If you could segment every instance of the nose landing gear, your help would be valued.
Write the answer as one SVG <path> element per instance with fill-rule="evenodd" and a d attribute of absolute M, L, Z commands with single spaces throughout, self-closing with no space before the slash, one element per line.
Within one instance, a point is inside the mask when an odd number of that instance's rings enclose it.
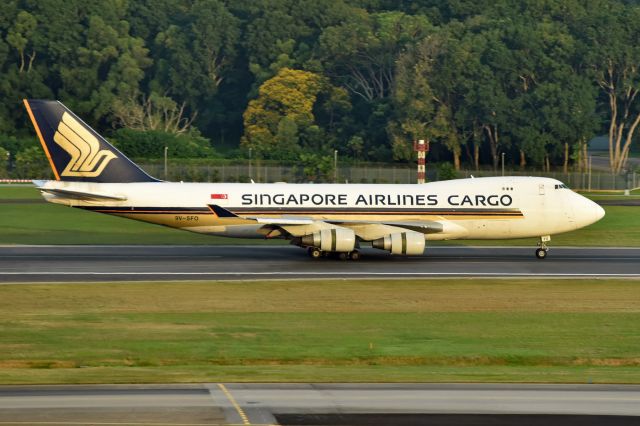
<path fill-rule="evenodd" d="M 547 253 L 549 249 L 546 243 L 550 241 L 550 236 L 541 236 L 538 244 L 539 248 L 536 250 L 535 254 L 538 259 L 545 259 L 547 255 Z"/>

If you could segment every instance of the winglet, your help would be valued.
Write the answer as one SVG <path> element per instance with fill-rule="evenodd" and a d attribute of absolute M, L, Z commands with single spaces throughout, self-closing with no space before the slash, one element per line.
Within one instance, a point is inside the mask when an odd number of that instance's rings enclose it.
<path fill-rule="evenodd" d="M 228 210 L 223 208 L 218 205 L 212 204 L 208 205 L 208 206 L 214 213 L 214 214 L 220 218 L 235 218 L 239 217 L 239 216 Z"/>

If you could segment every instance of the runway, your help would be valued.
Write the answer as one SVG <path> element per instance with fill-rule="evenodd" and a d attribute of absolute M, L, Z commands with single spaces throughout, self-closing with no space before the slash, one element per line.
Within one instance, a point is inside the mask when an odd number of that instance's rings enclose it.
<path fill-rule="evenodd" d="M 640 386 L 564 385 L 415 384 L 207 384 L 180 385 L 12 386 L 0 387 L 0 425 L 14 424 L 177 425 L 233 424 L 238 425 L 302 424 L 435 425 L 483 425 L 574 424 L 589 425 L 594 424 L 625 425 L 638 424 L 640 413 Z"/>
<path fill-rule="evenodd" d="M 93 282 L 97 281 L 200 280 L 290 279 L 311 278 L 374 278 L 397 277 L 411 278 L 438 277 L 601 277 L 640 278 L 640 248 L 551 248 L 546 260 L 535 259 L 533 247 L 429 247 L 423 256 L 415 257 L 393 256 L 379 250 L 364 249 L 361 261 L 342 261 L 326 258 L 311 260 L 301 248 L 289 246 L 4 246 L 0 247 L 0 282 Z"/>

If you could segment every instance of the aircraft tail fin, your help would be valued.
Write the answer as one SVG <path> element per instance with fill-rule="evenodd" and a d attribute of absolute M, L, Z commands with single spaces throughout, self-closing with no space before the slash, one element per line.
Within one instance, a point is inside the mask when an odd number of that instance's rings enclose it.
<path fill-rule="evenodd" d="M 30 100 L 25 99 L 24 104 L 55 175 L 56 180 L 69 181 L 82 181 L 104 183 L 150 182 L 157 181 L 119 151 L 59 101 L 43 100 Z"/>

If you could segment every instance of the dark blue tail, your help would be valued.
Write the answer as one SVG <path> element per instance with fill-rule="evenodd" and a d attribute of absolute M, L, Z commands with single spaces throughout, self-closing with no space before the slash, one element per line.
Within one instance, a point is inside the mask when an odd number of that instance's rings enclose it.
<path fill-rule="evenodd" d="M 158 180 L 149 175 L 114 147 L 61 103 L 57 101 L 43 100 L 30 100 L 25 99 L 24 103 L 57 180 L 68 181 L 83 181 L 105 183 L 153 182 Z"/>

